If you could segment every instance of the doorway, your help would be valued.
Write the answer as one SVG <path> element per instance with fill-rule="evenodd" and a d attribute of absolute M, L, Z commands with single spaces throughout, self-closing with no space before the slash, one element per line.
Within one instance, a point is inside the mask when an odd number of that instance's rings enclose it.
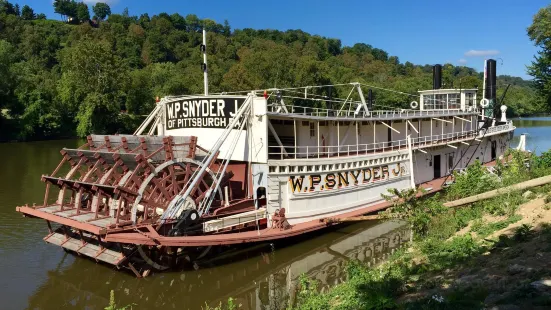
<path fill-rule="evenodd" d="M 435 155 L 433 160 L 434 174 L 434 179 L 440 178 L 441 176 L 441 155 Z"/>
<path fill-rule="evenodd" d="M 497 145 L 497 141 L 491 141 L 491 159 L 492 161 L 496 159 L 497 155 L 496 154 Z"/>

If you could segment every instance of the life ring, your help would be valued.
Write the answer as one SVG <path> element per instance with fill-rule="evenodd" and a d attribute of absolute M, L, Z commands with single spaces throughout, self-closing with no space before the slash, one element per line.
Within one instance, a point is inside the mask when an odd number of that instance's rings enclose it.
<path fill-rule="evenodd" d="M 488 99 L 484 98 L 480 101 L 480 103 L 481 107 L 486 108 L 489 106 L 490 102 Z"/>
<path fill-rule="evenodd" d="M 418 106 L 418 102 L 414 101 L 413 100 L 410 104 L 410 105 L 412 109 L 416 109 Z"/>

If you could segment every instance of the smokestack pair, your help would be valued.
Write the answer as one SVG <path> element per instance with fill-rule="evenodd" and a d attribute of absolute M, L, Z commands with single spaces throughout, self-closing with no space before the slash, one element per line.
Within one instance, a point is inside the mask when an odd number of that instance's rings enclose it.
<path fill-rule="evenodd" d="M 486 60 L 485 71 L 484 80 L 485 78 L 485 89 L 484 98 L 495 102 L 496 98 L 496 82 L 497 78 L 496 71 L 496 60 L 492 59 Z M 442 89 L 442 67 L 439 63 L 433 66 L 433 89 Z"/>

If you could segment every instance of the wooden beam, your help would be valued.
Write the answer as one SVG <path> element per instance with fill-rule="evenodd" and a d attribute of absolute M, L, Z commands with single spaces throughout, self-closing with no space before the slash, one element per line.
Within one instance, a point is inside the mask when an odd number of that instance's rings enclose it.
<path fill-rule="evenodd" d="M 427 154 L 427 152 L 419 148 L 418 151 L 423 152 L 421 153 Z"/>
<path fill-rule="evenodd" d="M 400 134 L 400 131 L 399 131 L 395 129 L 391 126 L 385 123 L 386 122 L 379 121 L 379 122 L 392 130 L 397 133 Z"/>
<path fill-rule="evenodd" d="M 451 121 L 438 118 L 432 118 L 432 119 L 444 122 L 451 123 L 453 122 Z"/>
<path fill-rule="evenodd" d="M 452 148 L 457 149 L 457 146 L 451 145 L 452 144 L 447 144 L 447 146 Z"/>
<path fill-rule="evenodd" d="M 288 155 L 280 139 L 272 125 L 270 120 L 268 118 L 268 126 L 272 134 L 273 134 L 276 141 L 281 148 L 286 157 Z M 295 138 L 296 140 L 296 137 Z"/>
<path fill-rule="evenodd" d="M 470 120 L 463 118 L 455 116 L 453 117 L 461 120 L 464 121 L 471 123 L 471 120 Z"/>
<path fill-rule="evenodd" d="M 408 120 L 407 121 L 407 122 L 413 129 L 418 135 L 419 133 L 419 132 L 415 126 Z"/>

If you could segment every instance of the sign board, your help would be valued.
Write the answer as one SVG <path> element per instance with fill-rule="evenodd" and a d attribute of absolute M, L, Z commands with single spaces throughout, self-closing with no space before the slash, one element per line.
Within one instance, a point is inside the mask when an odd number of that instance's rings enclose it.
<path fill-rule="evenodd" d="M 246 98 L 244 97 L 199 97 L 195 98 L 188 98 L 166 103 L 166 130 L 185 128 L 225 128 L 229 125 L 239 109 L 243 104 Z"/>
<path fill-rule="evenodd" d="M 375 183 L 403 177 L 409 174 L 406 163 L 403 162 L 394 164 L 371 167 L 367 167 L 348 171 L 332 172 L 295 176 L 290 176 L 288 180 L 291 193 L 296 194 L 318 191 L 325 191 L 336 190 L 358 186 L 369 186 Z"/>

